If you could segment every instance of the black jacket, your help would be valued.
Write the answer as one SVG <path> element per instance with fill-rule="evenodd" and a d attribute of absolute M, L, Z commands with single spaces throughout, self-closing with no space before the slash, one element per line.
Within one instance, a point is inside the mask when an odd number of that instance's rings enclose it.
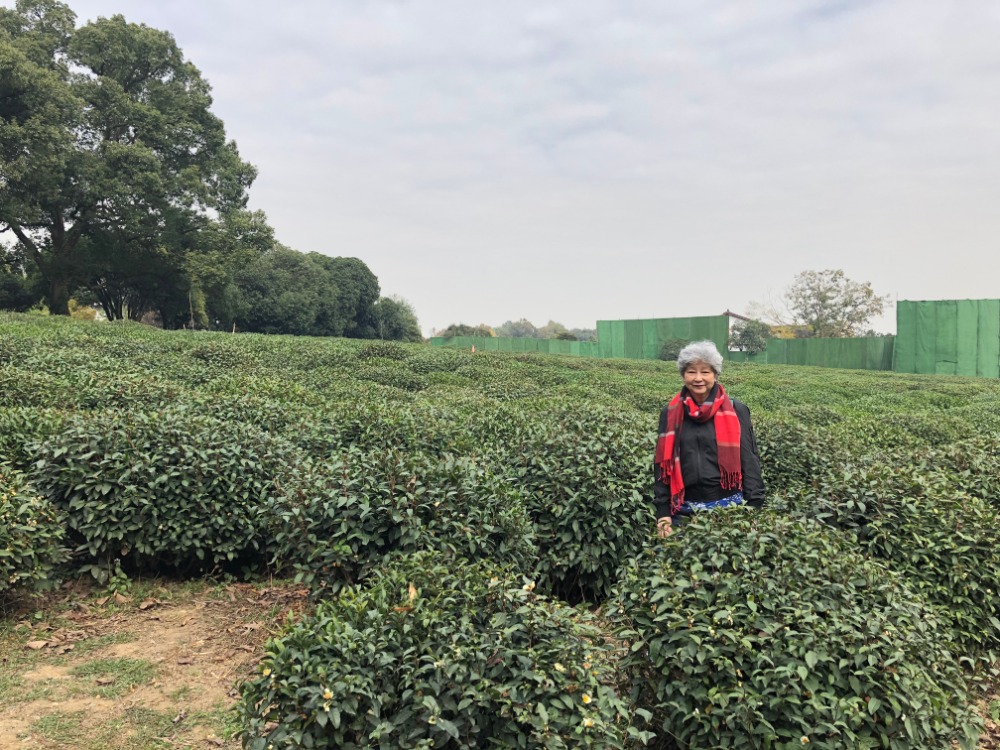
<path fill-rule="evenodd" d="M 687 500 L 705 502 L 721 499 L 732 493 L 721 488 L 716 437 L 713 421 L 700 423 L 685 413 L 685 419 L 679 433 L 681 470 L 685 483 L 685 496 Z M 748 505 L 760 508 L 764 503 L 765 491 L 761 475 L 760 460 L 749 409 L 746 405 L 739 401 L 731 399 L 739 420 L 741 431 L 740 449 L 744 499 Z M 657 519 L 670 515 L 670 486 L 661 481 L 661 468 L 654 463 L 654 503 Z M 665 406 L 660 415 L 658 435 L 665 433 L 667 410 Z"/>

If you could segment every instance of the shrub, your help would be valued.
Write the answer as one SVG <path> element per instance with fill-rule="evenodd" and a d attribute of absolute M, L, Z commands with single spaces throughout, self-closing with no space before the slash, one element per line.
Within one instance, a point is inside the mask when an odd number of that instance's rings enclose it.
<path fill-rule="evenodd" d="M 780 417 L 763 417 L 755 419 L 755 430 L 761 462 L 762 475 L 768 494 L 781 493 L 797 487 L 810 485 L 821 475 L 829 471 L 831 467 L 848 460 L 847 453 L 837 443 L 829 431 L 805 425 L 797 419 L 784 415 Z"/>
<path fill-rule="evenodd" d="M 206 418 L 182 408 L 156 413 L 106 413 L 76 416 L 67 421 L 61 433 L 37 444 L 34 475 L 39 490 L 66 512 L 69 526 L 79 544 L 78 550 L 97 562 L 90 570 L 101 579 L 113 559 L 118 558 L 135 569 L 204 570 L 234 562 L 254 562 L 261 558 L 261 540 L 257 526 L 257 508 L 266 502 L 288 450 L 284 444 L 257 429 Z"/>
<path fill-rule="evenodd" d="M 620 566 L 637 555 L 654 524 L 651 501 L 653 436 L 642 429 L 639 421 L 605 409 L 552 409 L 547 419 L 537 418 L 501 450 L 496 460 L 522 494 L 533 523 L 539 558 L 538 583 L 543 591 L 573 603 L 583 600 L 600 601 L 608 596 L 617 579 Z"/>
<path fill-rule="evenodd" d="M 378 341 L 365 344 L 357 350 L 357 358 L 363 360 L 380 358 L 390 360 L 406 360 L 411 354 L 411 350 L 396 343 L 385 341 Z"/>
<path fill-rule="evenodd" d="M 666 340 L 662 345 L 659 356 L 660 360 L 672 362 L 676 362 L 682 349 L 690 343 L 690 340 L 681 338 L 674 338 Z"/>
<path fill-rule="evenodd" d="M 275 552 L 275 565 L 296 568 L 299 578 L 319 588 L 335 589 L 361 580 L 390 553 L 433 549 L 472 559 L 485 558 L 527 566 L 533 562 L 532 528 L 517 492 L 499 477 L 493 476 L 469 460 L 384 451 L 366 452 L 354 447 L 321 462 L 308 461 L 296 466 L 282 484 L 282 492 L 264 509 Z"/>
<path fill-rule="evenodd" d="M 996 592 L 1000 574 L 1000 515 L 985 501 L 956 491 L 949 476 L 923 467 L 877 462 L 872 465 L 834 471 L 820 477 L 814 490 L 805 490 L 794 497 L 790 505 L 796 512 L 821 519 L 851 533 L 861 551 L 885 561 L 934 607 L 963 661 L 969 665 L 993 663 L 1000 654 L 1000 599 Z"/>
<path fill-rule="evenodd" d="M 31 407 L 0 408 L 0 465 L 7 464 L 17 469 L 27 470 L 35 458 L 30 446 L 35 442 L 56 434 L 60 431 L 67 415 L 52 409 L 44 409 Z"/>
<path fill-rule="evenodd" d="M 52 505 L 34 492 L 23 476 L 0 467 L 0 599 L 16 589 L 39 590 L 49 584 L 55 566 L 64 561 L 66 556 L 63 541 L 65 529 L 62 517 Z"/>
<path fill-rule="evenodd" d="M 307 747 L 356 749 L 437 748 L 452 750 L 492 747 L 547 748 L 623 748 L 628 708 L 613 689 L 616 675 L 612 649 L 589 615 L 540 598 L 523 578 L 485 563 L 461 564 L 435 555 L 421 554 L 402 558 L 383 569 L 366 590 L 345 591 L 337 600 L 322 602 L 314 615 L 288 628 L 268 644 L 259 675 L 245 683 L 239 710 L 245 727 L 244 746 L 251 750 Z"/>
<path fill-rule="evenodd" d="M 325 458 L 353 446 L 368 451 L 403 451 L 439 455 L 473 453 L 473 446 L 467 418 L 451 409 L 421 401 L 409 404 L 377 397 L 371 397 L 358 393 L 356 400 L 330 404 L 322 415 L 296 414 L 297 419 L 284 427 L 284 433 L 289 440 L 313 457 Z"/>
<path fill-rule="evenodd" d="M 790 518 L 765 511 L 736 509 L 702 516 L 641 556 L 625 578 L 613 616 L 623 637 L 633 643 L 624 667 L 631 671 L 634 698 L 653 715 L 665 747 L 678 748 L 819 748 L 952 748 L 954 740 L 973 748 L 976 729 L 961 672 L 943 642 L 935 617 L 907 587 L 883 565 L 863 558 L 847 537 L 812 520 Z"/>

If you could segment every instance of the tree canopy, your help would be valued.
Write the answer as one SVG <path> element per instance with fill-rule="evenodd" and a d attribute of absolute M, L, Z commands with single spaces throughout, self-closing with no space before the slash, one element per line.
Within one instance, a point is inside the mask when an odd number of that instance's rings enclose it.
<path fill-rule="evenodd" d="M 509 338 L 524 338 L 557 339 L 575 341 L 597 341 L 596 329 L 568 329 L 562 324 L 552 320 L 542 327 L 537 327 L 529 320 L 523 318 L 516 321 L 509 320 L 495 328 L 495 336 Z"/>
<path fill-rule="evenodd" d="M 787 305 L 797 321 L 807 327 L 812 337 L 851 337 L 861 335 L 869 321 L 882 313 L 890 298 L 877 295 L 869 282 L 856 282 L 846 277 L 844 270 L 831 270 L 805 271 L 798 274 L 786 294 Z"/>
<path fill-rule="evenodd" d="M 243 208 L 256 170 L 241 159 L 234 143 L 227 141 L 222 121 L 210 112 L 210 88 L 196 67 L 186 60 L 169 33 L 126 21 L 120 14 L 75 28 L 75 13 L 58 0 L 18 0 L 15 9 L 0 10 L 0 229 L 13 232 L 46 283 L 46 302 L 53 313 L 66 314 L 74 285 L 88 284 L 86 254 L 94 251 L 108 260 L 124 248 L 163 260 L 181 248 L 165 246 L 165 240 L 177 240 L 212 221 L 212 216 Z"/>
<path fill-rule="evenodd" d="M 766 323 L 756 320 L 739 320 L 733 325 L 730 338 L 730 346 L 735 349 L 753 354 L 764 351 L 767 346 L 767 340 L 771 335 L 771 328 Z"/>
<path fill-rule="evenodd" d="M 58 0 L 17 0 L 15 8 L 0 8 L 0 233 L 10 232 L 17 244 L 0 247 L 0 308 L 25 309 L 43 299 L 52 314 L 69 314 L 73 296 L 99 303 L 108 319 L 139 319 L 153 311 L 166 327 L 237 327 L 242 330 L 372 338 L 388 328 L 401 338 L 420 336 L 414 313 L 407 304 L 389 300 L 378 310 L 380 287 L 373 272 L 357 258 L 300 253 L 277 244 L 265 215 L 245 208 L 256 169 L 242 159 L 211 107 L 210 85 L 185 57 L 170 34 L 114 15 L 77 27 L 74 11 Z"/>
<path fill-rule="evenodd" d="M 417 343 L 423 341 L 423 339 L 416 314 L 411 304 L 399 296 L 382 297 L 375 306 L 375 318 L 378 331 L 378 338 L 383 339 Z"/>
<path fill-rule="evenodd" d="M 847 278 L 843 270 L 828 269 L 817 271 L 811 270 L 800 272 L 785 292 L 779 307 L 771 303 L 754 302 L 748 306 L 747 313 L 750 317 L 767 321 L 772 324 L 772 335 L 777 338 L 840 337 L 854 337 L 864 335 L 876 335 L 866 328 L 872 319 L 882 314 L 890 301 L 890 297 L 877 295 L 869 282 L 858 282 Z"/>
<path fill-rule="evenodd" d="M 452 324 L 443 330 L 436 333 L 436 335 L 446 338 L 451 338 L 460 336 L 481 337 L 495 337 L 496 333 L 492 328 L 485 324 L 481 324 L 474 326 L 460 323 L 458 324 Z"/>

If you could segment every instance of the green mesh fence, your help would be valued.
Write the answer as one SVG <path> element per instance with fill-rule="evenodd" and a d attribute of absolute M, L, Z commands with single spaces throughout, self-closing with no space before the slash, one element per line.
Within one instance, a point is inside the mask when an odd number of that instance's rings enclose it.
<path fill-rule="evenodd" d="M 846 339 L 768 339 L 766 352 L 754 355 L 734 351 L 727 354 L 729 361 L 893 371 L 905 373 L 938 374 L 1000 378 L 1000 300 L 945 300 L 941 301 L 901 301 L 897 303 L 897 335 L 893 336 Z M 598 342 L 576 342 L 547 339 L 523 339 L 478 337 L 432 338 L 430 345 L 516 352 L 541 352 L 585 357 L 658 359 L 665 342 L 712 339 L 721 351 L 727 351 L 729 320 L 725 315 L 683 318 L 597 321 Z"/>
<path fill-rule="evenodd" d="M 939 301 L 901 301 L 897 303 L 897 341 L 895 351 L 894 370 L 905 373 L 938 374 L 1000 378 L 1000 300 L 943 300 Z"/>
<path fill-rule="evenodd" d="M 894 336 L 884 337 L 791 339 L 768 339 L 766 351 L 752 355 L 738 351 L 727 352 L 729 360 L 735 362 L 753 362 L 771 364 L 787 364 L 850 369 L 881 370 L 892 370 Z"/>
<path fill-rule="evenodd" d="M 728 345 L 728 316 L 705 316 L 685 318 L 597 321 L 598 342 L 579 342 L 550 339 L 476 337 L 430 338 L 431 346 L 450 346 L 460 348 L 514 352 L 541 352 L 574 356 L 643 359 L 658 359 L 665 343 L 679 341 L 712 340 L 723 353 Z"/>
<path fill-rule="evenodd" d="M 721 351 L 727 351 L 730 319 L 726 316 L 702 316 L 682 318 L 622 320 L 597 322 L 599 356 L 610 358 L 659 359 L 664 344 L 678 340 L 688 342 L 698 340 L 712 340 Z"/>

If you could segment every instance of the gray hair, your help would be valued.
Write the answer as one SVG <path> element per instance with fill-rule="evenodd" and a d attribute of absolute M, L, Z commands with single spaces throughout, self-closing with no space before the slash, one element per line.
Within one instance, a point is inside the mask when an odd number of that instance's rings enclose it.
<path fill-rule="evenodd" d="M 703 362 L 710 366 L 717 376 L 721 374 L 723 359 L 714 342 L 706 340 L 689 343 L 678 354 L 677 363 L 679 372 L 682 376 L 685 370 L 691 365 L 698 362 Z"/>

